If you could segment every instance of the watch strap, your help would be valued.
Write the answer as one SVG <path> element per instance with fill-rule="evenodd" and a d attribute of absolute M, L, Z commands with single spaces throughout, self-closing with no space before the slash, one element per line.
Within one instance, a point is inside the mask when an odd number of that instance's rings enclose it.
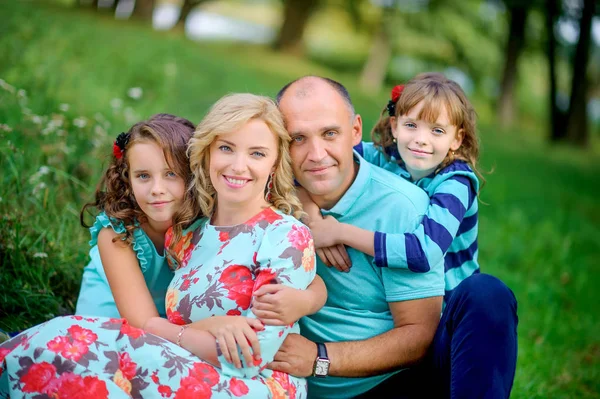
<path fill-rule="evenodd" d="M 324 343 L 316 343 L 317 347 L 317 357 L 321 359 L 328 359 L 328 356 L 326 346 Z"/>

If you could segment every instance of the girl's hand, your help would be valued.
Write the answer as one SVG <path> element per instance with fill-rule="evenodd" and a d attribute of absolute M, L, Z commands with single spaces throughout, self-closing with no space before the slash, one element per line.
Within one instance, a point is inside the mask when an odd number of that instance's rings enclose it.
<path fill-rule="evenodd" d="M 317 248 L 331 247 L 341 243 L 340 232 L 344 227 L 344 225 L 339 223 L 333 216 L 328 215 L 319 219 L 313 219 L 308 225 L 311 231 L 316 249 Z"/>
<path fill-rule="evenodd" d="M 295 289 L 281 284 L 265 284 L 253 293 L 253 302 L 252 311 L 264 324 L 278 326 L 284 326 L 295 322 L 310 312 L 306 306 L 307 302 L 304 297 L 307 291 Z"/>
<path fill-rule="evenodd" d="M 216 338 L 218 347 L 226 360 L 234 365 L 241 369 L 242 365 L 237 348 L 241 349 L 244 359 L 247 365 L 254 365 L 254 360 L 260 361 L 260 344 L 256 332 L 264 329 L 264 325 L 259 320 L 242 316 L 215 316 L 202 320 L 202 324 L 196 326 L 202 329 L 209 332 Z"/>
<path fill-rule="evenodd" d="M 330 247 L 326 247 L 317 249 L 316 253 L 324 264 L 329 267 L 334 267 L 338 270 L 342 272 L 349 272 L 352 265 L 350 258 L 344 245 L 340 244 Z"/>

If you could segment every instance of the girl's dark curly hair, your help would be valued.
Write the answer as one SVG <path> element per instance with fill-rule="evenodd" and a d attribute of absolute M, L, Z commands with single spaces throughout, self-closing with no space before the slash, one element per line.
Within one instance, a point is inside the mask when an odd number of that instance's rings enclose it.
<path fill-rule="evenodd" d="M 130 180 L 128 158 L 128 149 L 137 143 L 144 142 L 153 142 L 163 149 L 165 158 L 170 168 L 179 176 L 183 178 L 186 188 L 190 186 L 192 181 L 192 176 L 186 151 L 188 142 L 193 135 L 195 127 L 193 123 L 186 119 L 167 114 L 156 114 L 146 121 L 135 123 L 128 132 L 129 139 L 120 158 L 113 155 L 110 164 L 98 185 L 95 195 L 95 201 L 84 205 L 80 214 L 81 225 L 89 228 L 84 219 L 85 212 L 90 208 L 105 212 L 108 217 L 122 222 L 125 228 L 125 232 L 115 237 L 113 241 L 121 240 L 132 246 L 133 232 L 148 219 L 140 208 L 135 199 Z M 180 239 L 184 228 L 188 226 L 200 216 L 200 208 L 193 192 L 186 190 L 181 208 L 176 212 L 173 218 L 173 245 Z M 175 255 L 171 248 L 166 248 L 170 254 Z"/>

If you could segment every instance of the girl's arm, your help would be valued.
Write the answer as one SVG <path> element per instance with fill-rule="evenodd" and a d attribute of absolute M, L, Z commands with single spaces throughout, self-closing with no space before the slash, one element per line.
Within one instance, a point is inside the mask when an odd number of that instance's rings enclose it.
<path fill-rule="evenodd" d="M 112 241 L 118 234 L 110 228 L 103 228 L 98 235 L 98 247 L 101 260 L 116 304 L 121 317 L 126 319 L 134 327 L 142 328 L 151 317 L 158 317 L 158 312 L 148 288 L 135 253 L 131 246 L 126 244 L 122 240 Z"/>
<path fill-rule="evenodd" d="M 314 314 L 323 307 L 327 299 L 327 289 L 321 277 L 316 275 L 313 281 L 306 290 L 300 290 L 280 284 L 272 284 L 264 285 L 254 292 L 254 298 L 252 306 L 252 311 L 261 322 L 268 325 L 284 326 L 292 323 L 307 315 Z"/>
<path fill-rule="evenodd" d="M 321 220 L 313 221 L 310 225 L 316 245 L 324 245 L 328 246 L 342 244 L 350 246 L 375 258 L 375 264 L 380 267 L 404 268 L 419 273 L 430 271 L 430 267 L 441 262 L 460 229 L 465 232 L 477 224 L 477 213 L 468 216 L 470 221 L 461 226 L 467 212 L 471 207 L 476 198 L 476 193 L 469 178 L 463 175 L 455 175 L 440 183 L 430 199 L 430 203 L 421 222 L 414 231 L 400 234 L 388 234 L 384 232 L 375 232 L 364 230 L 354 226 L 337 222 L 334 217 L 327 217 Z"/>

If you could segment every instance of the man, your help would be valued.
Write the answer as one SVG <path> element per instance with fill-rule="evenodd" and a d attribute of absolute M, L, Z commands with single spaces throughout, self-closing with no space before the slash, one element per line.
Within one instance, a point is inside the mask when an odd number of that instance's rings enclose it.
<path fill-rule="evenodd" d="M 433 266 L 430 272 L 419 274 L 399 269 L 378 268 L 370 256 L 349 248 L 352 270 L 345 274 L 318 261 L 317 271 L 328 287 L 328 302 L 319 312 L 301 321 L 303 336 L 289 335 L 270 367 L 299 376 L 317 375 L 309 380 L 309 398 L 405 397 L 397 393 L 426 396 L 431 386 L 438 388 L 438 394 L 448 396 L 451 388 L 454 397 L 509 397 L 516 358 L 516 302 L 510 291 L 498 280 L 486 275 L 473 276 L 457 287 L 439 324 L 444 288 L 443 265 Z M 309 76 L 290 83 L 279 92 L 278 101 L 292 139 L 291 154 L 295 177 L 326 216 L 332 215 L 342 222 L 354 224 L 364 229 L 399 233 L 399 219 L 406 231 L 418 224 L 429 202 L 427 195 L 416 186 L 366 162 L 352 148 L 362 140 L 362 123 L 360 115 L 355 114 L 349 95 L 343 85 L 329 79 Z M 422 366 L 404 369 L 423 360 L 430 346 L 429 356 Z M 498 309 L 488 310 L 491 297 Z M 425 375 L 425 385 L 415 384 Z"/>

